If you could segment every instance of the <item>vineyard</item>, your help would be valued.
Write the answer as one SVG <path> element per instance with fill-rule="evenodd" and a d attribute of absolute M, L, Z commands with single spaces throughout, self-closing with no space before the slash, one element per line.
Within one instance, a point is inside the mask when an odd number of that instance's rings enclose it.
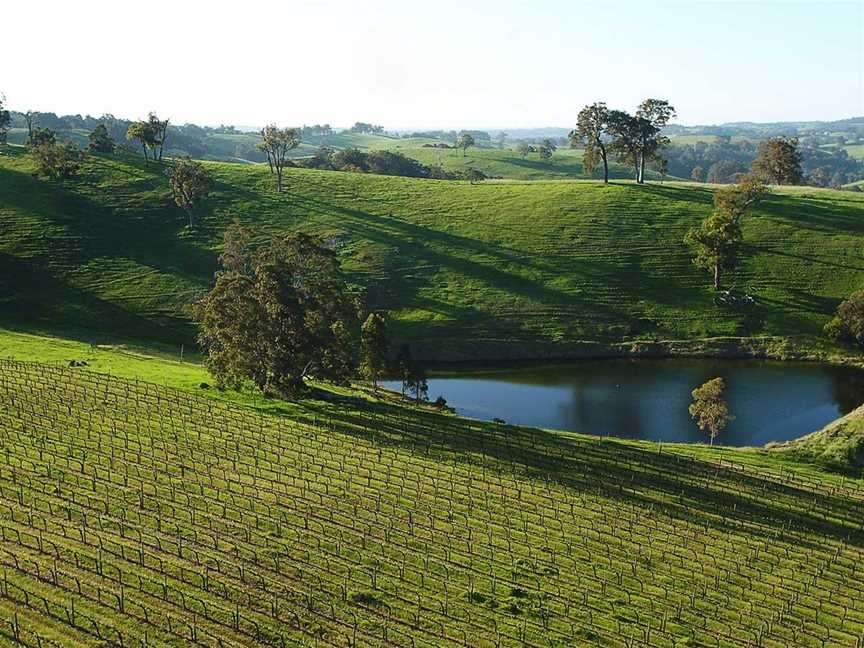
<path fill-rule="evenodd" d="M 438 428 L 385 405 L 343 419 L 275 417 L 158 385 L 35 363 L 1 361 L 0 366 L 0 562 L 0 644 L 26 646 L 410 646 L 414 647 L 581 646 L 847 646 L 864 646 L 864 487 L 858 482 L 700 459 L 654 445 L 626 443 L 454 419 Z"/>

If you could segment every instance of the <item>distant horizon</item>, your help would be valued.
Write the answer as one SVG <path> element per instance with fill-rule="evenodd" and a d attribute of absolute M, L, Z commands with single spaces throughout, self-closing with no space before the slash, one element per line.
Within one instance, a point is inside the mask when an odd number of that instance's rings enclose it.
<path fill-rule="evenodd" d="M 511 130 L 519 131 L 532 130 L 570 130 L 574 126 L 554 125 L 549 124 L 521 126 L 511 125 L 505 126 L 457 127 L 431 126 L 414 126 L 392 127 L 374 120 L 356 120 L 382 125 L 385 131 L 403 133 L 409 132 L 454 131 L 466 130 L 483 131 L 492 133 Z M 691 129 L 706 128 L 714 128 L 749 125 L 764 126 L 787 124 L 814 124 L 864 120 L 864 113 L 835 119 L 794 119 L 775 121 L 762 121 L 746 120 L 709 123 L 686 123 L 675 121 L 670 122 L 669 127 L 675 127 Z M 217 123 L 200 121 L 176 121 L 171 119 L 171 115 L 154 110 L 161 117 L 171 120 L 171 126 L 182 126 L 188 124 L 209 128 L 232 127 L 241 132 L 257 132 L 267 124 L 256 125 L 222 122 Z M 106 111 L 97 114 L 84 112 L 64 112 L 31 108 L 34 112 L 46 114 L 52 113 L 60 117 L 74 116 L 89 117 L 96 119 L 109 115 L 122 120 L 134 120 L 146 117 L 145 115 L 135 116 L 116 114 Z M 292 127 L 297 128 L 306 126 L 321 125 L 328 122 L 312 122 L 301 124 L 276 124 L 282 127 Z M 333 128 L 339 130 L 351 129 L 352 124 L 329 124 Z M 12 105 L 8 109 L 14 113 L 24 114 L 26 111 Z"/>

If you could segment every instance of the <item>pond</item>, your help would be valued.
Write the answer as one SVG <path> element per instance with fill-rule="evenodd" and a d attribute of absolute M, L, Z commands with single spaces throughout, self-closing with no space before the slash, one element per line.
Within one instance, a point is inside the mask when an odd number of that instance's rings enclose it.
<path fill-rule="evenodd" d="M 709 379 L 720 376 L 727 382 L 726 399 L 735 418 L 714 443 L 732 446 L 759 446 L 772 441 L 785 441 L 811 432 L 864 403 L 864 372 L 853 368 L 807 363 L 697 359 L 624 359 L 587 361 L 553 366 L 526 366 L 433 372 L 428 380 L 430 401 L 442 394 L 460 415 L 489 420 L 500 418 L 508 423 L 629 438 L 669 442 L 707 442 L 707 436 L 699 431 L 687 412 L 692 390 Z M 385 385 L 398 391 L 401 387 L 398 381 L 385 381 Z"/>

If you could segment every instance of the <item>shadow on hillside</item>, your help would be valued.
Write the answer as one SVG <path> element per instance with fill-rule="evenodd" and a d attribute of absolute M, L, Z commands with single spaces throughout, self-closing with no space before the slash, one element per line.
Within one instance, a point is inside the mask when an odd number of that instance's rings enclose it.
<path fill-rule="evenodd" d="M 88 185 L 72 183 L 60 187 L 23 173 L 0 168 L 0 187 L 10 186 L 16 189 L 4 194 L 4 203 L 11 208 L 10 228 L 15 228 L 16 211 L 24 215 L 17 236 L 27 231 L 27 258 L 4 254 L 3 263 L 7 282 L 18 287 L 18 295 L 32 306 L 28 310 L 54 313 L 58 321 L 126 334 L 124 328 L 129 327 L 136 337 L 141 330 L 143 339 L 170 334 L 164 323 L 173 319 L 159 314 L 133 313 L 119 305 L 125 301 L 147 301 L 150 295 L 137 293 L 136 286 L 124 283 L 121 275 L 116 279 L 100 276 L 92 269 L 87 281 L 96 288 L 113 280 L 114 305 L 88 291 L 84 283 L 74 286 L 66 280 L 66 276 L 89 264 L 110 267 L 109 261 L 127 272 L 132 263 L 143 272 L 154 271 L 171 283 L 176 276 L 193 285 L 207 285 L 216 267 L 215 255 L 192 240 L 178 236 L 183 224 L 182 217 L 163 202 L 137 204 L 118 209 L 113 206 L 112 189 L 104 202 L 96 202 L 84 193 Z M 178 329 L 171 326 L 170 336 L 176 340 Z M 175 284 L 168 283 L 166 293 L 177 289 Z M 22 312 L 9 313 L 18 318 Z"/>
<path fill-rule="evenodd" d="M 173 345 L 188 344 L 194 340 L 194 330 L 188 322 L 168 316 L 145 316 L 81 290 L 44 269 L 40 265 L 0 252 L 0 323 L 3 327 L 29 333 L 54 335 L 89 343 L 139 343 L 144 340 Z"/>
<path fill-rule="evenodd" d="M 801 538 L 800 532 L 823 534 L 838 540 L 864 547 L 864 511 L 859 502 L 822 491 L 815 492 L 707 462 L 622 443 L 591 438 L 577 439 L 535 429 L 470 422 L 445 415 L 405 413 L 404 409 L 387 403 L 359 403 L 363 413 L 339 414 L 336 423 L 326 407 L 316 408 L 315 403 L 305 403 L 319 422 L 329 420 L 339 432 L 371 439 L 374 443 L 405 448 L 418 455 L 462 463 L 489 465 L 481 458 L 493 459 L 499 467 L 514 471 L 525 478 L 555 483 L 578 492 L 619 500 L 722 533 L 740 532 L 742 522 L 747 524 L 747 534 L 759 535 L 769 542 L 785 541 L 801 547 L 811 541 Z"/>
<path fill-rule="evenodd" d="M 633 319 L 626 300 L 598 301 L 590 286 L 601 286 L 608 295 L 625 295 L 637 292 L 640 299 L 666 304 L 682 305 L 699 303 L 699 296 L 686 291 L 669 291 L 669 278 L 659 271 L 649 273 L 642 265 L 642 253 L 638 250 L 622 250 L 615 263 L 593 256 L 559 255 L 515 250 L 476 239 L 418 225 L 391 215 L 386 217 L 305 197 L 295 197 L 299 207 L 324 216 L 341 216 L 338 220 L 339 227 L 362 239 L 373 241 L 397 250 L 400 258 L 413 258 L 431 276 L 439 269 L 452 270 L 472 279 L 477 279 L 493 289 L 541 302 L 537 307 L 543 309 L 554 309 L 586 321 L 622 323 Z M 552 288 L 541 279 L 535 279 L 539 274 L 550 283 L 557 279 L 567 278 L 575 288 L 571 291 Z M 403 267 L 397 271 L 399 275 L 386 277 L 388 282 L 400 282 L 405 286 L 405 274 L 413 276 L 413 267 Z M 691 265 L 688 261 L 681 266 L 692 272 Z M 494 320 L 494 313 L 487 316 Z"/>
<path fill-rule="evenodd" d="M 759 212 L 790 224 L 798 228 L 809 229 L 834 234 L 844 232 L 864 235 L 864 201 L 852 199 L 836 198 L 832 195 L 830 199 L 826 197 L 799 196 L 780 194 L 773 194 L 769 200 L 759 206 Z"/>
<path fill-rule="evenodd" d="M 838 257 L 831 257 L 829 258 L 791 252 L 788 247 L 780 248 L 758 243 L 750 243 L 744 242 L 741 247 L 745 250 L 745 254 L 753 254 L 760 253 L 766 255 L 780 256 L 793 259 L 804 261 L 811 264 L 816 264 L 844 270 L 860 271 L 864 271 L 864 256 L 860 257 L 860 263 L 845 263 L 838 261 Z"/>

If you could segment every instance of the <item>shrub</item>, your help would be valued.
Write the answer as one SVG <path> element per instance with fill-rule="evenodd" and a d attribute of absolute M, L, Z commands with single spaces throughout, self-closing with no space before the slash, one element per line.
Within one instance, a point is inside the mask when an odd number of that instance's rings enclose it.
<path fill-rule="evenodd" d="M 824 331 L 829 338 L 838 341 L 846 341 L 860 345 L 864 345 L 864 290 L 860 290 L 853 293 L 839 305 L 835 316 L 826 324 Z"/>

